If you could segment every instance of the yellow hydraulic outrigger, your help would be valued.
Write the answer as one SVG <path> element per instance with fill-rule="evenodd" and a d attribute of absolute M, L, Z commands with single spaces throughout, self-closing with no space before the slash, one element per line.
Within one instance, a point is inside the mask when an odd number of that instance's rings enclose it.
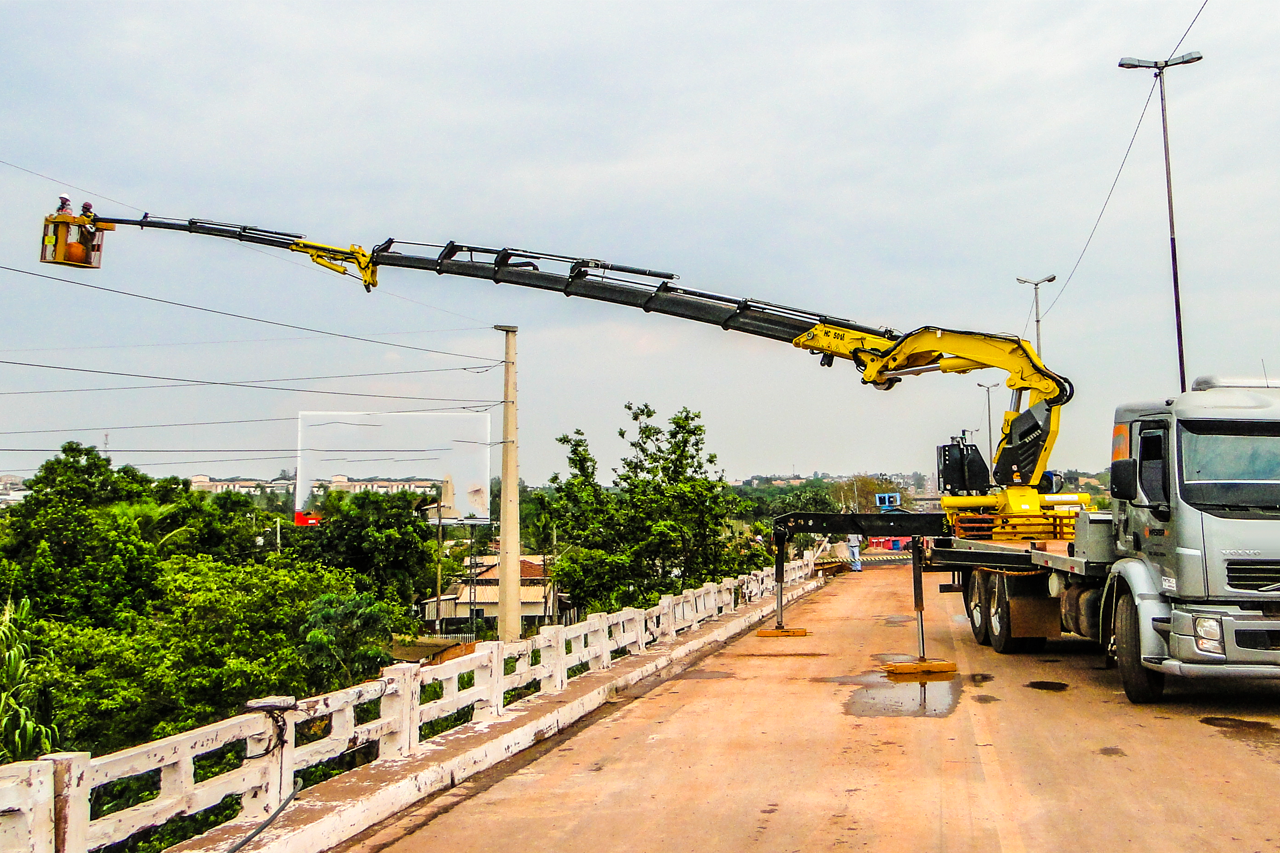
<path fill-rule="evenodd" d="M 621 304 L 782 341 L 822 356 L 822 366 L 831 366 L 835 358 L 851 360 L 862 373 L 862 382 L 887 391 L 906 376 L 930 372 L 961 373 L 990 368 L 1005 370 L 1013 401 L 1004 415 L 1000 440 L 991 469 L 998 491 L 989 495 L 986 480 L 965 494 L 943 496 L 942 506 L 958 530 L 967 517 L 977 520 L 983 538 L 1011 539 L 1046 538 L 1045 524 L 1059 534 L 1075 519 L 1068 507 L 1090 507 L 1088 494 L 1056 494 L 1045 488 L 1049 457 L 1058 434 L 1060 409 L 1074 394 L 1069 380 L 1046 368 L 1030 344 L 1016 336 L 925 327 L 905 334 L 762 301 L 730 297 L 674 286 L 675 274 L 592 260 L 509 248 L 495 249 L 456 244 L 424 244 L 440 250 L 435 257 L 394 252 L 391 238 L 368 251 L 355 244 L 346 249 L 308 241 L 303 235 L 210 221 L 155 218 L 145 214 L 140 220 L 46 216 L 41 261 L 85 268 L 99 268 L 104 232 L 122 224 L 222 237 L 302 253 L 327 269 L 360 278 L 367 291 L 377 286 L 378 266 L 409 268 L 525 286 Z M 567 271 L 542 270 L 538 264 L 562 265 Z"/>

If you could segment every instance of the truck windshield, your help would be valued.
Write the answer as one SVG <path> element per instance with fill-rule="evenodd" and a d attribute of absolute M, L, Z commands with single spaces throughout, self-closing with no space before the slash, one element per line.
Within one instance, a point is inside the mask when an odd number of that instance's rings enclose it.
<path fill-rule="evenodd" d="M 1280 423 L 1252 421 L 1182 421 L 1179 425 L 1179 479 L 1183 497 L 1188 503 L 1233 508 L 1280 508 Z"/>

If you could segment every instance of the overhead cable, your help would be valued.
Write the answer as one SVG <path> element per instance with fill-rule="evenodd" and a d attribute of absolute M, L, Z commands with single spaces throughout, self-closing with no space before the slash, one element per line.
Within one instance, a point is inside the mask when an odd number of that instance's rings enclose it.
<path fill-rule="evenodd" d="M 238 382 L 191 379 L 103 370 L 5 360 L 0 360 L 0 364 L 72 372 L 156 380 L 202 386 L 232 387 L 300 393 L 385 399 L 411 400 L 481 404 L 488 406 L 498 405 L 501 401 L 494 401 L 470 398 L 450 398 L 376 394 L 359 392 L 330 391 Z M 24 392 L 0 392 L 7 394 L 15 394 Z"/>
<path fill-rule="evenodd" d="M 191 310 L 315 334 L 425 353 L 500 363 L 500 359 L 395 343 L 291 324 L 195 305 L 77 281 L 70 279 L 38 273 L 32 271 L 0 265 L 0 270 L 73 285 L 89 289 Z"/>
<path fill-rule="evenodd" d="M 1093 226 L 1078 257 L 1069 274 L 1047 309 L 1041 315 L 1042 319 L 1050 313 L 1056 305 L 1071 281 L 1089 247 L 1117 185 L 1157 86 L 1158 79 L 1153 82 L 1118 170 Z M 1204 0 L 1191 22 L 1167 58 L 1172 58 L 1187 36 L 1207 5 L 1208 0 Z"/>

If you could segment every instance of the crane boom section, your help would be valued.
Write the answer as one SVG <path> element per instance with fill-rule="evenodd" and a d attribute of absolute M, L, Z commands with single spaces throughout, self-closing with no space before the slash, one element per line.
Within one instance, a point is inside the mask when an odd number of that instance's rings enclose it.
<path fill-rule="evenodd" d="M 412 244 L 440 250 L 434 256 L 393 251 L 396 241 L 390 238 L 369 251 L 355 245 L 345 248 L 312 242 L 300 234 L 210 221 L 157 218 L 146 214 L 140 219 L 96 219 L 101 226 L 128 225 L 220 237 L 307 254 L 317 265 L 361 279 L 367 291 L 377 286 L 378 267 L 414 269 L 528 287 L 627 306 L 784 342 L 822 356 L 821 364 L 829 366 L 838 358 L 854 361 L 864 382 L 886 391 L 906 376 L 929 372 L 962 373 L 991 367 L 1004 370 L 1015 400 L 1004 416 L 1002 435 L 993 463 L 996 483 L 1008 486 L 1034 487 L 1044 474 L 1058 429 L 1059 408 L 1072 398 L 1071 382 L 1046 368 L 1030 345 L 1016 336 L 955 330 L 927 326 L 905 334 L 886 327 L 872 327 L 839 318 L 759 300 L 734 297 L 677 286 L 674 273 L 512 248 L 489 248 L 459 244 Z M 1021 410 L 1022 393 L 1029 393 L 1029 408 Z"/>

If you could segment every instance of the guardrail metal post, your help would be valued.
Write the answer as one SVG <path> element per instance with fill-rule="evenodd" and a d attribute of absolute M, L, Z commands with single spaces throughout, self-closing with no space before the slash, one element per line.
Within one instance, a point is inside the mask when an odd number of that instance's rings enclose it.
<path fill-rule="evenodd" d="M 64 752 L 45 755 L 40 759 L 54 764 L 54 843 L 57 853 L 87 853 L 91 789 L 88 784 L 91 756 L 90 752 Z"/>

